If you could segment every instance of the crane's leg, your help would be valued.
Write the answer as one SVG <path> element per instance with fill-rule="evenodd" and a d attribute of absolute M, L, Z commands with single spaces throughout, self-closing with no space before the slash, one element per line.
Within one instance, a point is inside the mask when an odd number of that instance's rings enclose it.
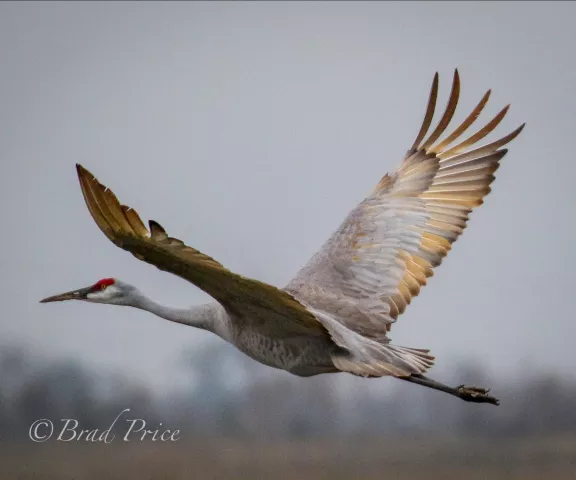
<path fill-rule="evenodd" d="M 488 395 L 489 391 L 488 389 L 473 387 L 469 387 L 462 385 L 458 387 L 450 387 L 435 381 L 423 375 L 418 374 L 414 374 L 407 377 L 396 377 L 403 380 L 447 393 L 455 396 L 465 401 L 479 403 L 490 403 L 495 405 L 499 405 L 499 400 L 493 397 Z"/>

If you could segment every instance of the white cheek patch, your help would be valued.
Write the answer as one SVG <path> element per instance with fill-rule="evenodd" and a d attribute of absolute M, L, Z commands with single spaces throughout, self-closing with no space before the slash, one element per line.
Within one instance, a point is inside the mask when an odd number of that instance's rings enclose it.
<path fill-rule="evenodd" d="M 106 289 L 94 292 L 88 293 L 86 296 L 86 300 L 90 301 L 99 302 L 111 302 L 117 292 L 118 291 L 111 286 Z"/>

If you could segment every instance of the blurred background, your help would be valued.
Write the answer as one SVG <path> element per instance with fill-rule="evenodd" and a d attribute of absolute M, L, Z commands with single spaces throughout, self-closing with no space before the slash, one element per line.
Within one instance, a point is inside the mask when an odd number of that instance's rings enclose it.
<path fill-rule="evenodd" d="M 2 221 L 0 253 L 0 478 L 286 478 L 464 478 L 575 478 L 576 452 L 575 308 L 569 290 L 576 258 L 573 247 L 576 164 L 572 152 L 576 105 L 574 3 L 502 2 L 161 2 L 1 2 L 0 7 L 0 210 Z M 74 166 L 79 161 L 145 219 L 157 219 L 168 231 L 238 272 L 282 287 L 384 174 L 396 168 L 419 129 L 434 72 L 440 72 L 440 106 L 447 100 L 454 67 L 460 70 L 463 91 L 454 122 L 464 119 L 488 87 L 494 91 L 482 119 L 487 120 L 509 102 L 513 107 L 491 140 L 527 121 L 526 130 L 512 143 L 485 205 L 473 214 L 466 234 L 391 332 L 395 344 L 431 349 L 438 361 L 430 376 L 451 385 L 468 384 L 491 387 L 502 406 L 468 404 L 446 395 L 392 379 L 366 380 L 342 374 L 302 379 L 257 364 L 215 337 L 129 309 L 80 303 L 40 305 L 38 299 L 113 276 L 133 284 L 162 303 L 185 306 L 211 300 L 193 286 L 134 259 L 108 241 L 90 219 L 78 186 Z M 127 407 L 132 418 L 182 431 L 178 442 L 32 442 L 27 434 L 34 420 L 73 418 L 85 429 L 104 429 Z"/>

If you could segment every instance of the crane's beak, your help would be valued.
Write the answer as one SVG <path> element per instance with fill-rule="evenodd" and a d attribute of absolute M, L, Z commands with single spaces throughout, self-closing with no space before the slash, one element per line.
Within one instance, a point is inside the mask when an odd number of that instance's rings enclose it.
<path fill-rule="evenodd" d="M 88 293 L 91 293 L 92 287 L 85 288 L 79 289 L 64 293 L 53 296 L 48 297 L 41 300 L 40 303 L 44 303 L 60 301 L 73 300 L 86 300 Z"/>

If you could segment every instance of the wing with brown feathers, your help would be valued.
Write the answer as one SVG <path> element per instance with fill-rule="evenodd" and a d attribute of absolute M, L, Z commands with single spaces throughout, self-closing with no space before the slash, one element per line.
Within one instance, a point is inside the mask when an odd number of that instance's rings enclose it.
<path fill-rule="evenodd" d="M 191 247 L 187 246 L 180 240 L 168 236 L 164 229 L 156 221 L 150 221 L 150 232 L 145 226 L 136 211 L 120 203 L 113 192 L 100 183 L 88 170 L 77 164 L 77 171 L 85 201 L 94 220 L 103 233 L 117 246 L 130 252 L 137 258 L 189 281 L 210 295 L 232 313 L 239 317 L 248 317 L 252 321 L 270 321 L 270 327 L 287 335 L 291 333 L 311 333 L 326 334 L 325 329 L 310 312 L 288 293 L 268 284 L 235 274 L 210 257 Z"/>
<path fill-rule="evenodd" d="M 438 90 L 438 73 L 434 78 L 425 117 L 416 139 L 396 173 L 384 176 L 370 195 L 350 213 L 338 230 L 285 289 L 307 306 L 328 314 L 350 329 L 370 338 L 386 340 L 386 333 L 433 273 L 433 268 L 439 265 L 463 230 L 473 208 L 481 205 L 490 188 L 500 161 L 508 150 L 500 148 L 518 136 L 524 125 L 498 140 L 480 147 L 471 148 L 497 127 L 509 109 L 506 107 L 481 129 L 463 141 L 449 148 L 475 121 L 488 101 L 490 90 L 486 93 L 473 111 L 455 130 L 440 141 L 454 114 L 460 93 L 459 75 L 456 70 L 447 106 L 435 129 L 425 138 L 433 120 Z"/>

